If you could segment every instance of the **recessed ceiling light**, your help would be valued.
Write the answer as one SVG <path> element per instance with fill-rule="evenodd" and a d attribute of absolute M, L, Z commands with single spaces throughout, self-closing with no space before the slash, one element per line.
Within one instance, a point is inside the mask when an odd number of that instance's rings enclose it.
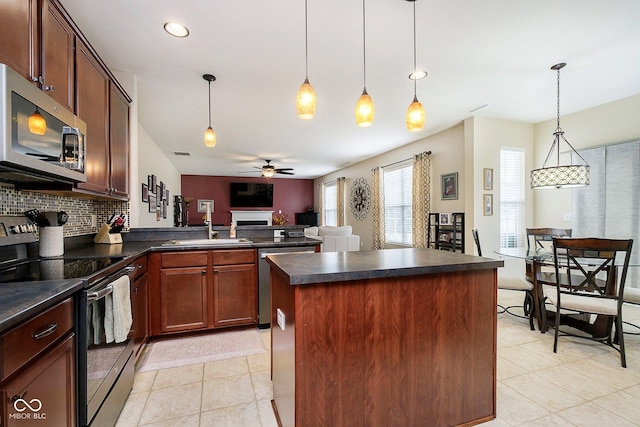
<path fill-rule="evenodd" d="M 181 24 L 174 22 L 165 22 L 164 27 L 165 31 L 171 35 L 180 38 L 184 38 L 188 36 L 189 32 L 188 28 Z"/>
<path fill-rule="evenodd" d="M 423 70 L 416 70 L 416 71 L 412 73 L 409 75 L 409 79 L 414 80 L 419 80 L 424 78 L 427 76 L 427 72 Z"/>

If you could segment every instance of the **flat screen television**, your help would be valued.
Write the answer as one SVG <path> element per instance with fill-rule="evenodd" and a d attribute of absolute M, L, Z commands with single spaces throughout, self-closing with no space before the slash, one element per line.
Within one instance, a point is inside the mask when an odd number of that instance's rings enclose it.
<path fill-rule="evenodd" d="M 267 183 L 238 183 L 230 182 L 230 207 L 273 207 L 273 184 Z"/>

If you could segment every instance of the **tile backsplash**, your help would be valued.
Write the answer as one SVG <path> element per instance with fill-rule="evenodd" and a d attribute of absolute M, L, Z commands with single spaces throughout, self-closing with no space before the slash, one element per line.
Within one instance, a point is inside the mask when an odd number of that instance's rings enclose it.
<path fill-rule="evenodd" d="M 107 221 L 113 213 L 123 213 L 129 217 L 129 202 L 115 201 L 99 201 L 80 198 L 74 198 L 28 191 L 17 191 L 12 184 L 0 183 L 0 215 L 15 216 L 23 215 L 24 212 L 30 209 L 37 209 L 41 211 L 64 211 L 70 216 L 62 231 L 65 237 L 77 236 L 96 233 L 96 226 L 92 226 L 92 215 L 96 215 L 96 224 L 99 225 Z M 125 230 L 129 230 L 129 222 L 127 222 Z"/>

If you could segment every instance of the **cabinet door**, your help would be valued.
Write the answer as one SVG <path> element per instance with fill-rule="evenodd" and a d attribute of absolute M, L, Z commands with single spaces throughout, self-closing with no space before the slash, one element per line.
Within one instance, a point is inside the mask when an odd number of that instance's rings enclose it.
<path fill-rule="evenodd" d="M 134 354 L 137 360 L 141 354 L 143 347 L 146 343 L 149 335 L 148 320 L 148 273 L 146 273 L 134 280 L 131 287 L 132 317 L 133 321 Z"/>
<path fill-rule="evenodd" d="M 128 102 L 112 82 L 110 86 L 110 141 L 111 174 L 110 177 L 112 195 L 118 197 L 128 197 L 129 190 L 129 106 Z"/>
<path fill-rule="evenodd" d="M 195 267 L 193 268 L 178 268 L 162 269 L 160 276 L 160 293 L 161 333 L 179 332 L 207 328 L 207 276 L 205 267 Z"/>
<path fill-rule="evenodd" d="M 219 327 L 236 325 L 257 324 L 257 291 L 256 268 L 254 264 L 249 265 L 219 266 L 214 266 L 214 326 Z"/>
<path fill-rule="evenodd" d="M 70 334 L 65 340 L 31 364 L 21 375 L 6 385 L 3 392 L 4 416 L 3 425 L 19 427 L 48 425 L 53 426 L 66 426 L 71 427 L 76 425 L 75 376 L 75 334 Z M 17 399 L 22 399 L 30 404 L 30 409 L 21 400 L 14 405 Z"/>
<path fill-rule="evenodd" d="M 5 64 L 29 80 L 36 74 L 34 67 L 34 55 L 38 50 L 37 35 L 37 0 L 1 0 L 0 5 L 0 62 Z"/>
<path fill-rule="evenodd" d="M 78 41 L 76 53 L 76 99 L 77 115 L 87 123 L 86 148 L 86 162 L 87 182 L 78 184 L 78 188 L 108 195 L 109 185 L 109 157 L 108 134 L 108 104 L 109 82 L 106 74 L 89 49 L 82 43 Z"/>
<path fill-rule="evenodd" d="M 42 89 L 48 92 L 50 96 L 70 110 L 74 112 L 74 51 L 75 35 L 73 30 L 57 8 L 48 0 L 44 0 L 42 10 L 42 26 L 41 31 L 42 37 L 41 41 L 42 47 L 40 66 L 40 74 L 42 78 Z"/>

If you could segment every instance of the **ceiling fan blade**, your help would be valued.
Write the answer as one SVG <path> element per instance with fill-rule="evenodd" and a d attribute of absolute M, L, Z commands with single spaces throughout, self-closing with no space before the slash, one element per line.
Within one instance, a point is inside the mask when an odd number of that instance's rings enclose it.
<path fill-rule="evenodd" d="M 287 171 L 291 171 L 294 169 L 292 168 L 279 168 L 275 169 L 277 171 L 275 172 Z"/>
<path fill-rule="evenodd" d="M 280 170 L 276 170 L 276 173 L 280 174 L 291 175 L 296 175 L 292 172 L 289 172 Z"/>

